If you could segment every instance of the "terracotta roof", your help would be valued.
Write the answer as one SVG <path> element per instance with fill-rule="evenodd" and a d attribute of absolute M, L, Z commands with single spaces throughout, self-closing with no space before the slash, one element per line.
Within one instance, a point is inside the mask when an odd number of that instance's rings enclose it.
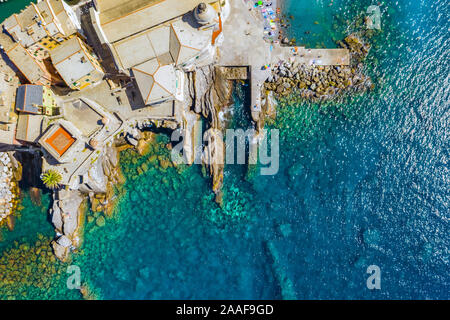
<path fill-rule="evenodd" d="M 61 125 L 52 135 L 45 140 L 46 143 L 50 146 L 57 152 L 59 156 L 62 156 L 70 147 L 75 141 L 75 139 L 71 136 L 69 132 L 65 130 Z"/>

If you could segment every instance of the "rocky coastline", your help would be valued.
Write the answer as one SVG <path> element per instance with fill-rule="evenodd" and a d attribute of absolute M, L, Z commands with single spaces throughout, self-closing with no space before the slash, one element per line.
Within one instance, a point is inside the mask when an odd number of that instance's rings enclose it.
<path fill-rule="evenodd" d="M 203 135 L 203 140 L 205 142 L 202 161 L 212 181 L 212 189 L 216 197 L 216 201 L 220 203 L 220 199 L 222 198 L 221 191 L 223 185 L 224 157 L 224 144 L 222 138 L 223 137 L 229 121 L 225 115 L 229 113 L 229 108 L 233 105 L 232 92 L 234 87 L 234 83 L 232 79 L 236 78 L 236 74 L 232 74 L 232 69 L 223 67 L 213 66 L 207 66 L 198 69 L 190 75 L 188 83 L 189 92 L 191 109 L 198 115 L 197 120 L 202 116 L 207 122 L 206 130 Z"/>
<path fill-rule="evenodd" d="M 220 134 L 224 135 L 229 120 L 227 116 L 233 103 L 232 92 L 237 79 L 243 77 L 233 73 L 233 69 L 211 65 L 207 65 L 187 74 L 186 86 L 188 90 L 184 119 L 175 121 L 168 120 L 147 122 L 143 121 L 130 122 L 112 141 L 102 148 L 98 159 L 86 175 L 86 181 L 76 190 L 60 188 L 54 191 L 52 207 L 50 211 L 51 220 L 55 228 L 56 237 L 51 244 L 55 257 L 64 262 L 70 261 L 70 253 L 78 250 L 82 244 L 84 223 L 94 223 L 99 227 L 105 225 L 107 218 L 112 216 L 116 202 L 125 191 L 121 187 L 125 181 L 118 165 L 120 151 L 134 147 L 140 156 L 148 153 L 154 137 L 149 128 L 173 130 L 183 123 L 184 128 L 188 128 L 186 134 L 192 136 L 195 130 L 195 123 L 202 119 L 206 122 L 206 130 L 203 135 L 204 145 L 202 162 L 210 178 L 216 202 L 221 206 L 224 167 L 223 163 L 224 147 Z M 264 88 L 266 102 L 263 107 L 266 117 L 274 118 L 276 114 L 275 99 L 295 93 L 306 99 L 315 100 L 330 99 L 350 88 L 360 91 L 369 89 L 372 85 L 369 77 L 364 75 L 362 62 L 371 48 L 354 34 L 344 39 L 341 45 L 351 51 L 351 66 L 346 67 L 328 66 L 310 66 L 283 62 L 273 67 L 271 76 L 266 82 Z M 176 165 L 165 159 L 157 159 L 156 165 L 167 167 Z M 258 128 L 264 128 L 264 121 L 253 124 Z M 192 154 L 187 164 L 192 164 L 196 154 Z M 89 204 L 91 211 L 87 210 Z M 171 148 L 170 144 L 165 147 Z M 141 171 L 146 172 L 144 167 Z"/>

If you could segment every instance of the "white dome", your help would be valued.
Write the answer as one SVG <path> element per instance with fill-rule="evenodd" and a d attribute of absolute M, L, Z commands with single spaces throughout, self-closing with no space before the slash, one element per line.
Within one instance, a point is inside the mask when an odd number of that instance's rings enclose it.
<path fill-rule="evenodd" d="M 198 23 L 202 25 L 206 25 L 214 23 L 217 18 L 217 14 L 213 7 L 211 5 L 203 3 L 201 3 L 195 8 L 194 13 L 194 15 Z"/>

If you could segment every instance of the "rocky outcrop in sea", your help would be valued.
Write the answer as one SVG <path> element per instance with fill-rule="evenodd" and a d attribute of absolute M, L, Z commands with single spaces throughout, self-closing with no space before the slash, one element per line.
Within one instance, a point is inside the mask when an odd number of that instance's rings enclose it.
<path fill-rule="evenodd" d="M 55 192 L 53 196 L 53 206 L 50 211 L 51 215 L 51 219 L 56 231 L 56 238 L 52 243 L 53 250 L 57 258 L 64 262 L 68 260 L 70 251 L 75 249 L 80 246 L 82 237 L 81 232 L 84 221 L 83 216 L 83 209 L 81 205 L 85 200 L 85 196 L 78 190 L 69 190 L 63 189 Z"/>

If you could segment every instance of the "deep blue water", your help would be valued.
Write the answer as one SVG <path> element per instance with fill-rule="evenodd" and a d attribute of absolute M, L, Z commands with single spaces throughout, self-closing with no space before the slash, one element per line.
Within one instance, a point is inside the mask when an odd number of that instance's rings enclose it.
<path fill-rule="evenodd" d="M 202 178 L 201 167 L 195 166 L 179 174 L 173 167 L 166 170 L 152 166 L 151 154 L 133 163 L 133 152 L 124 152 L 121 162 L 127 179 L 125 186 L 127 193 L 118 206 L 118 214 L 102 228 L 87 224 L 83 251 L 75 256 L 74 263 L 80 265 L 84 279 L 100 290 L 103 297 L 113 299 L 270 299 L 283 297 L 276 273 L 280 272 L 287 276 L 298 299 L 352 298 L 357 299 L 450 299 L 449 120 L 449 1 L 401 1 L 386 1 L 382 7 L 382 31 L 373 38 L 373 48 L 366 64 L 376 86 L 372 92 L 329 104 L 294 103 L 280 107 L 274 127 L 280 129 L 280 172 L 276 175 L 246 179 L 244 166 L 227 166 L 225 174 L 224 211 L 214 204 L 207 178 Z M 320 42 L 330 46 L 354 27 L 345 24 L 367 8 L 371 1 L 335 0 L 331 8 L 328 1 L 292 1 L 286 3 L 287 15 L 295 15 L 290 32 L 299 42 L 313 46 Z M 370 290 L 366 288 L 367 267 L 374 264 L 381 268 L 381 290 Z M 247 125 L 243 104 L 244 94 L 240 87 L 236 94 L 235 127 Z M 150 164 L 147 172 L 138 176 L 135 169 L 144 162 Z M 276 268 L 267 246 L 268 242 L 277 250 Z M 158 149 L 160 156 L 167 156 L 166 151 Z"/>

